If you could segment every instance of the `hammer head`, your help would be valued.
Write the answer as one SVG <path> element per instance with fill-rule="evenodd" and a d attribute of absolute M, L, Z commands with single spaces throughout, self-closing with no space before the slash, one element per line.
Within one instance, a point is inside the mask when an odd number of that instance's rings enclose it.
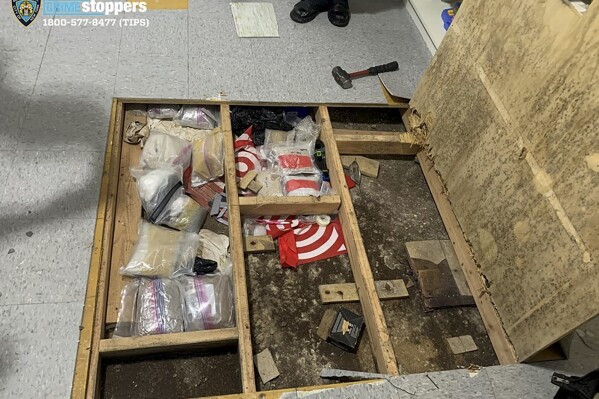
<path fill-rule="evenodd" d="M 332 74 L 336 82 L 344 89 L 348 89 L 352 87 L 353 87 L 350 75 L 340 67 L 338 66 L 337 66 L 332 69 Z"/>

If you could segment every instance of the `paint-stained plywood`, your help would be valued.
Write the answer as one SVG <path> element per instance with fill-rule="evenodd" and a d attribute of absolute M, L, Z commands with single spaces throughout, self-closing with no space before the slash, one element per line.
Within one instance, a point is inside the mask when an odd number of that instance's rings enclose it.
<path fill-rule="evenodd" d="M 596 1 L 583 16 L 561 0 L 530 2 L 492 0 L 485 2 L 468 1 L 464 3 L 411 101 L 428 127 L 427 149 L 445 186 L 455 214 L 473 250 L 480 273 L 519 359 L 524 360 L 563 336 L 599 312 L 599 269 L 596 264 L 599 253 L 599 120 L 599 6 Z"/>

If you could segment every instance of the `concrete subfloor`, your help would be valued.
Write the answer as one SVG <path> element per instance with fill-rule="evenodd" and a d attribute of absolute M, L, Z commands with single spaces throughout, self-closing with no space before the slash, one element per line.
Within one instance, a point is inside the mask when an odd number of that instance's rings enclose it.
<path fill-rule="evenodd" d="M 150 21 L 150 28 L 95 27 L 44 27 L 43 15 L 26 29 L 15 19 L 8 1 L 0 4 L 0 238 L 0 261 L 2 268 L 0 287 L 0 398 L 64 398 L 69 396 L 91 247 L 111 97 L 176 98 L 188 99 L 219 98 L 258 101 L 384 103 L 377 79 L 363 79 L 356 82 L 352 90 L 343 91 L 331 79 L 330 70 L 335 64 L 351 70 L 397 59 L 406 77 L 406 87 L 414 86 L 431 57 L 400 0 L 383 0 L 356 5 L 350 26 L 342 30 L 331 26 L 323 14 L 308 25 L 296 25 L 287 18 L 294 1 L 284 0 L 275 4 L 281 37 L 277 39 L 238 39 L 235 35 L 228 4 L 214 0 L 190 1 L 188 10 L 150 11 L 144 16 Z M 546 375 L 537 373 L 529 378 L 534 381 L 546 380 Z M 503 375 L 500 367 L 495 374 Z"/>

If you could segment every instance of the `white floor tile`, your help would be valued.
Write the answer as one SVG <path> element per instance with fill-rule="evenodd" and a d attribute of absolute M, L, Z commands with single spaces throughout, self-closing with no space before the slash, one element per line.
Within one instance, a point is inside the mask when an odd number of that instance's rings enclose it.
<path fill-rule="evenodd" d="M 95 223 L 94 219 L 20 219 L 16 220 L 0 220 L 0 263 L 2 267 L 0 282 L 0 305 L 79 301 L 84 297 Z M 33 233 L 29 238 L 28 233 Z"/>
<path fill-rule="evenodd" d="M 0 306 L 0 398 L 68 398 L 70 394 L 82 309 L 82 304 L 78 303 L 65 303 L 34 305 Z"/>
<path fill-rule="evenodd" d="M 16 151 L 12 168 L 9 172 L 0 204 L 0 219 L 38 219 L 51 218 L 90 219 L 95 218 L 103 159 L 103 154 L 98 152 L 36 151 Z"/>

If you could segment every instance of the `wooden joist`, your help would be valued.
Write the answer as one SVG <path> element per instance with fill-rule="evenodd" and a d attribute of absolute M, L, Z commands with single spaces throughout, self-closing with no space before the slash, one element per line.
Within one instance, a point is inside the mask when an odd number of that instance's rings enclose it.
<path fill-rule="evenodd" d="M 240 361 L 243 393 L 256 391 L 250 323 L 246 271 L 244 259 L 244 244 L 242 238 L 241 218 L 236 176 L 234 146 L 230 115 L 230 107 L 226 105 L 221 105 L 221 125 L 224 136 L 224 152 L 225 156 L 224 165 L 226 184 L 229 230 L 231 259 L 233 263 L 233 272 L 236 324 L 238 331 L 238 346 Z"/>
<path fill-rule="evenodd" d="M 316 116 L 317 123 L 321 123 L 321 138 L 327 149 L 327 160 L 332 186 L 337 192 L 341 199 L 341 206 L 339 212 L 339 217 L 341 221 L 353 275 L 357 287 L 371 345 L 379 372 L 394 375 L 399 374 L 399 370 L 383 313 L 377 294 L 373 276 L 364 244 L 362 240 L 359 226 L 349 190 L 346 181 L 339 153 L 330 120 L 327 107 L 320 106 Z"/>
<path fill-rule="evenodd" d="M 500 364 L 510 364 L 518 362 L 512 345 L 502 325 L 498 314 L 493 304 L 489 293 L 485 286 L 483 279 L 473 258 L 470 247 L 466 241 L 462 230 L 445 193 L 444 187 L 431 161 L 423 151 L 417 157 L 449 237 L 453 244 L 456 255 L 461 265 L 469 287 L 480 313 L 484 324 Z"/>
<path fill-rule="evenodd" d="M 104 339 L 100 341 L 99 351 L 103 357 L 132 356 L 136 356 L 157 353 L 165 353 L 180 350 L 185 350 L 204 349 L 234 345 L 237 344 L 238 336 L 238 332 L 236 328 L 199 331 L 143 336 L 139 337 L 118 338 Z"/>
<path fill-rule="evenodd" d="M 340 195 L 328 195 L 320 197 L 286 197 L 282 196 L 278 197 L 239 197 L 239 204 L 241 215 L 254 216 L 291 215 L 308 215 L 331 214 L 337 213 L 341 203 Z"/>
<path fill-rule="evenodd" d="M 412 133 L 404 132 L 363 131 L 361 130 L 339 129 L 334 129 L 333 131 L 338 150 L 340 154 L 368 154 L 391 155 L 415 155 L 422 149 L 418 140 Z"/>

